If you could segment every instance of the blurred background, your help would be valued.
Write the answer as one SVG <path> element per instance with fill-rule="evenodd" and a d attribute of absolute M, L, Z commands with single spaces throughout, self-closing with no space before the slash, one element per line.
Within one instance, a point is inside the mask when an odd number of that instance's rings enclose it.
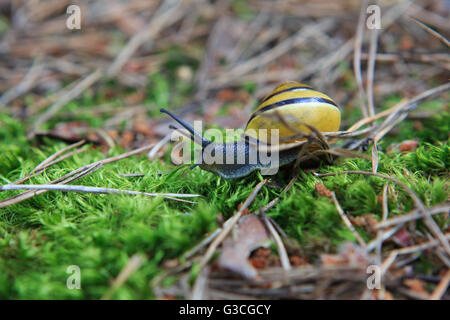
<path fill-rule="evenodd" d="M 342 130 L 361 117 L 362 89 L 367 87 L 367 62 L 370 50 L 376 49 L 373 93 L 376 112 L 402 97 L 409 98 L 435 85 L 447 82 L 450 74 L 450 60 L 447 46 L 411 18 L 417 19 L 447 37 L 450 31 L 449 15 L 450 0 L 386 0 L 380 1 L 340 0 L 281 0 L 224 0 L 220 1 L 198 0 L 105 0 L 87 1 L 45 0 L 0 0 L 0 110 L 24 121 L 30 138 L 46 136 L 66 141 L 77 141 L 84 138 L 106 149 L 116 145 L 126 148 L 137 147 L 159 139 L 168 133 L 167 119 L 159 114 L 159 107 L 169 108 L 189 120 L 203 118 L 212 125 L 236 128 L 244 126 L 249 115 L 260 99 L 281 82 L 291 80 L 305 82 L 333 97 L 344 110 Z M 364 23 L 357 26 L 362 5 L 377 4 L 381 9 L 381 30 L 369 30 Z M 80 29 L 69 29 L 67 8 L 73 4 L 80 6 Z M 355 76 L 355 67 L 361 65 L 360 83 Z"/>
<path fill-rule="evenodd" d="M 163 107 L 190 121 L 202 118 L 209 127 L 242 128 L 259 101 L 281 82 L 292 80 L 308 84 L 332 97 L 342 108 L 342 131 L 369 114 L 371 104 L 376 114 L 438 86 L 442 89 L 434 98 L 423 102 L 388 133 L 372 151 L 372 160 L 350 159 L 322 168 L 320 172 L 378 169 L 380 173 L 396 177 L 409 186 L 433 213 L 446 212 L 434 219 L 447 237 L 449 229 L 448 204 L 449 123 L 448 92 L 449 70 L 450 0 L 164 0 L 82 0 L 0 0 L 0 180 L 11 185 L 30 180 L 33 184 L 68 183 L 80 178 L 79 185 L 157 192 L 202 194 L 198 204 L 165 202 L 161 197 L 144 199 L 122 196 L 51 193 L 37 197 L 35 190 L 19 194 L 12 190 L 3 192 L 0 207 L 0 299 L 92 298 L 134 299 L 191 297 L 190 284 L 201 298 L 198 288 L 209 288 L 208 297 L 238 299 L 243 297 L 320 299 L 329 298 L 379 298 L 448 299 L 449 263 L 446 254 L 421 221 L 400 222 L 380 233 L 378 220 L 406 213 L 425 215 L 425 210 L 399 184 L 352 175 L 323 179 L 302 172 L 297 182 L 287 185 L 287 173 L 267 183 L 250 208 L 240 211 L 258 180 L 254 177 L 226 181 L 201 170 L 179 170 L 169 165 L 169 118 L 158 110 Z M 245 271 L 249 261 L 262 272 L 266 282 L 252 288 L 211 264 L 211 275 L 197 264 L 212 234 L 234 213 L 264 212 L 269 205 L 268 215 L 290 239 L 289 259 L 293 267 L 289 276 L 279 268 L 278 247 L 260 248 L 249 259 L 233 264 Z M 389 262 L 384 280 L 392 279 L 390 290 L 380 295 L 366 291 L 368 255 L 347 241 L 355 240 L 351 224 L 376 252 L 376 262 Z M 83 290 L 67 290 L 67 266 L 81 266 Z M 164 141 L 153 162 L 125 151 Z M 243 246 L 268 238 L 267 232 L 241 232 Z M 250 250 L 231 243 L 232 254 L 241 258 Z M 89 146 L 67 148 L 63 142 L 75 142 L 85 138 Z M 90 175 L 102 165 L 120 159 L 125 152 L 129 158 Z M 376 29 L 376 11 L 365 12 L 370 4 L 379 7 L 380 28 Z M 289 193 L 280 190 L 284 185 L 293 186 Z M 405 249 L 411 250 L 407 257 L 398 253 Z M 438 225 L 431 232 L 440 236 Z M 350 222 L 341 222 L 346 213 Z"/>

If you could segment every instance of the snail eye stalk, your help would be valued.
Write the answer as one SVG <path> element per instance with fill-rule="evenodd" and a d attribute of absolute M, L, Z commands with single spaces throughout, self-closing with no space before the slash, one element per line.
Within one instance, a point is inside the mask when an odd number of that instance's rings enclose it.
<path fill-rule="evenodd" d="M 205 138 L 199 133 L 195 131 L 193 127 L 183 120 L 179 118 L 170 112 L 162 108 L 159 111 L 167 114 L 181 125 L 192 134 L 191 140 L 195 141 L 192 137 L 196 137 L 201 140 L 202 149 L 203 148 L 204 148 L 212 142 L 210 141 Z"/>

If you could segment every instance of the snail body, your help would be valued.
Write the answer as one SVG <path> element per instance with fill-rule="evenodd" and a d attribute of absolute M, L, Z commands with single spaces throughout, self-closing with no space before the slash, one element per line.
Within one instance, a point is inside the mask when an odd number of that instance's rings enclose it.
<path fill-rule="evenodd" d="M 239 178 L 247 175 L 256 170 L 268 168 L 271 164 L 264 162 L 258 150 L 260 144 L 271 144 L 273 129 L 277 129 L 278 137 L 284 140 L 278 145 L 289 144 L 302 139 L 288 139 L 295 134 L 293 129 L 307 133 L 311 131 L 308 126 L 312 126 L 321 132 L 329 132 L 338 131 L 340 123 L 340 112 L 338 106 L 330 97 L 313 89 L 309 86 L 296 82 L 285 82 L 278 86 L 268 95 L 264 99 L 248 120 L 245 130 L 246 139 L 227 143 L 216 143 L 210 141 L 197 132 L 186 122 L 164 109 L 160 111 L 169 115 L 190 132 L 190 139 L 202 146 L 202 153 L 208 152 L 209 154 L 218 155 L 222 154 L 222 159 L 234 159 L 234 162 L 214 163 L 207 163 L 203 161 L 197 165 L 202 169 L 215 173 L 227 179 L 232 178 Z M 294 162 L 297 157 L 300 146 L 279 150 L 278 167 Z M 289 123 L 289 127 L 284 123 L 276 113 L 282 116 L 283 120 Z M 253 139 L 257 143 L 250 143 L 249 139 Z"/>

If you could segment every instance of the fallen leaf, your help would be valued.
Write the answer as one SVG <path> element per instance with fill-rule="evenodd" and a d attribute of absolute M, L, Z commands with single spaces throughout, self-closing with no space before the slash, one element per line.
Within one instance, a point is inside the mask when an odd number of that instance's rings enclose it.
<path fill-rule="evenodd" d="M 267 260 L 271 253 L 270 249 L 264 248 L 259 248 L 253 253 L 249 260 L 253 267 L 257 269 L 264 269 L 268 266 Z"/>
<path fill-rule="evenodd" d="M 403 141 L 400 146 L 400 151 L 403 152 L 410 151 L 414 151 L 417 147 L 419 144 L 417 140 L 405 140 L 407 141 Z"/>
<path fill-rule="evenodd" d="M 415 150 L 419 144 L 417 140 L 405 140 L 404 142 L 391 144 L 387 149 L 386 151 L 388 155 L 392 155 L 401 152 L 410 152 Z"/>
<path fill-rule="evenodd" d="M 248 279 L 255 279 L 258 275 L 258 274 L 254 266 L 249 262 L 248 257 L 250 256 L 251 252 L 260 247 L 265 247 L 269 245 L 270 234 L 267 230 L 263 222 L 254 214 L 249 214 L 240 218 L 238 223 L 223 244 L 223 248 L 218 260 L 218 265 L 223 268 L 230 270 L 239 274 Z M 263 266 L 261 260 L 257 264 L 258 267 Z"/>
<path fill-rule="evenodd" d="M 320 183 L 316 183 L 315 185 L 315 189 L 316 193 L 322 196 L 324 196 L 330 198 L 332 197 L 332 194 L 330 190 L 326 188 L 326 186 L 324 184 Z"/>
<path fill-rule="evenodd" d="M 376 218 L 374 214 L 368 213 L 361 216 L 355 217 L 351 217 L 350 220 L 351 221 L 353 225 L 363 227 L 365 228 L 365 230 L 374 235 L 377 231 L 376 226 L 378 224 L 378 220 Z"/>

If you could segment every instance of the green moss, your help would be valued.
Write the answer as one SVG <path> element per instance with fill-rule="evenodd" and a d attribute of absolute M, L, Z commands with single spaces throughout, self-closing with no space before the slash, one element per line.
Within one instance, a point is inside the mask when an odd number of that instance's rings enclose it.
<path fill-rule="evenodd" d="M 196 193 L 203 195 L 195 205 L 148 197 L 117 195 L 99 195 L 79 193 L 48 192 L 15 205 L 0 209 L 0 298 L 64 299 L 99 298 L 104 295 L 110 284 L 135 253 L 145 255 L 146 259 L 142 265 L 112 297 L 117 299 L 154 298 L 148 282 L 162 270 L 161 263 L 168 259 L 177 258 L 204 238 L 207 233 L 218 227 L 216 220 L 218 213 L 229 218 L 248 196 L 259 181 L 257 172 L 239 180 L 226 180 L 197 168 L 190 170 L 186 167 L 175 168 L 166 161 L 148 161 L 145 156 L 137 156 L 112 163 L 77 181 L 76 184 L 153 192 Z M 340 175 L 318 178 L 310 173 L 301 172 L 300 177 L 289 193 L 281 195 L 281 201 L 267 212 L 313 259 L 323 252 L 332 252 L 344 241 L 355 241 L 354 236 L 344 225 L 331 199 L 316 194 L 315 184 L 320 182 L 335 193 L 346 214 L 356 217 L 369 213 L 381 216 L 381 207 L 379 201 L 385 180 L 375 177 L 356 175 Z M 398 135 L 388 137 L 381 143 L 379 172 L 395 176 L 415 191 L 428 207 L 447 201 L 448 194 L 449 147 L 448 142 L 448 114 L 441 112 L 433 123 L 424 122 L 424 130 L 417 135 L 410 121 L 401 122 Z M 2 184 L 11 182 L 25 175 L 49 155 L 64 147 L 63 143 L 46 141 L 37 148 L 27 140 L 24 124 L 0 113 L 0 178 Z M 95 149 L 74 156 L 48 169 L 42 174 L 31 179 L 29 183 L 39 184 L 48 182 L 86 164 L 124 152 L 117 147 L 106 155 Z M 404 190 L 390 182 L 393 193 L 389 198 L 389 208 L 391 217 L 413 209 L 413 202 Z M 371 170 L 371 162 L 363 159 L 342 159 L 332 165 L 320 167 L 320 172 L 339 172 L 347 170 Z M 152 99 L 160 104 L 168 103 L 171 98 L 167 93 L 170 83 L 165 76 L 153 76 Z M 414 152 L 391 154 L 383 152 L 390 144 L 415 137 L 419 138 L 419 147 Z M 280 194 L 281 189 L 267 184 L 262 189 L 249 210 L 256 210 Z M 78 265 L 81 270 L 81 290 L 70 290 L 65 286 L 69 275 L 66 271 L 69 265 Z M 87 95 L 67 106 L 70 111 L 96 102 L 98 98 Z M 431 274 L 435 269 L 429 259 L 422 257 L 417 268 Z M 282 172 L 272 179 L 283 187 L 290 179 L 290 172 Z M 0 194 L 0 199 L 6 199 L 20 192 L 6 191 Z M 123 178 L 122 173 L 144 173 L 143 177 Z M 442 216 L 436 216 L 436 221 L 442 228 L 448 221 Z M 358 231 L 367 241 L 372 237 L 359 227 Z M 440 102 L 423 106 L 432 109 Z M 193 278 L 198 271 L 194 268 L 192 272 Z"/>

